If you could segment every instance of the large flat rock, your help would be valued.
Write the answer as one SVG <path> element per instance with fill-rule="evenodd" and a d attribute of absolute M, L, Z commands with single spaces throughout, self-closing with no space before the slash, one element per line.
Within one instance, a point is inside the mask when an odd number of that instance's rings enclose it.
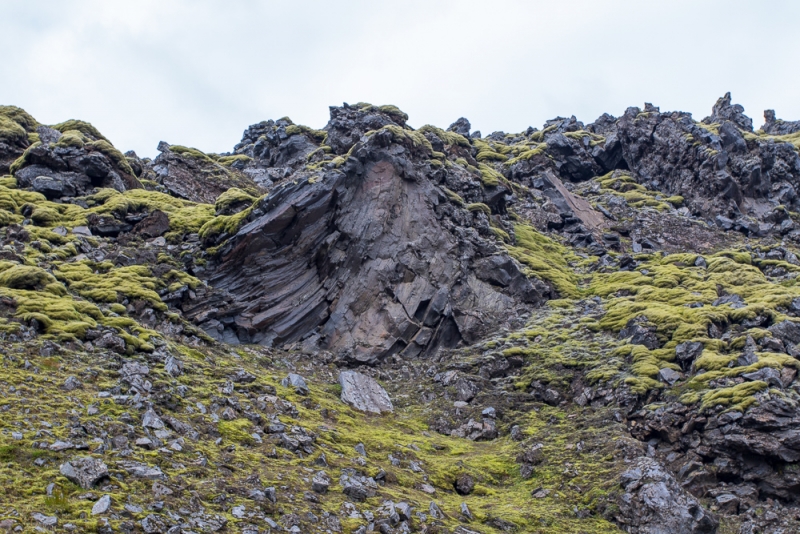
<path fill-rule="evenodd" d="M 361 411 L 379 414 L 386 412 L 393 412 L 393 406 L 388 394 L 375 380 L 370 377 L 355 371 L 342 371 L 339 376 L 339 383 L 342 387 L 341 400 L 355 408 Z"/>

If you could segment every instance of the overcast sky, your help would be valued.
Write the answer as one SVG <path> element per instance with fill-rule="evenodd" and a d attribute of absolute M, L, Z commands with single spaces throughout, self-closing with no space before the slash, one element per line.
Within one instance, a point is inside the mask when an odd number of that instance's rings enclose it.
<path fill-rule="evenodd" d="M 74 117 L 90 121 L 119 148 L 153 157 L 159 139 L 215 152 L 230 151 L 248 124 L 288 115 L 296 122 L 321 129 L 328 120 L 328 106 L 361 101 L 396 105 L 409 114 L 412 127 L 429 123 L 445 127 L 462 115 L 486 135 L 495 130 L 519 131 L 561 114 L 590 122 L 605 111 L 618 116 L 629 106 L 651 102 L 665 110 L 690 111 L 698 120 L 707 115 L 716 99 L 729 90 L 758 126 L 763 123 L 763 109 L 774 108 L 780 118 L 800 119 L 800 70 L 797 66 L 800 1 L 597 1 L 508 1 L 492 0 L 358 1 L 52 0 L 0 0 L 0 103 L 24 107 L 41 122 L 51 124 Z"/>

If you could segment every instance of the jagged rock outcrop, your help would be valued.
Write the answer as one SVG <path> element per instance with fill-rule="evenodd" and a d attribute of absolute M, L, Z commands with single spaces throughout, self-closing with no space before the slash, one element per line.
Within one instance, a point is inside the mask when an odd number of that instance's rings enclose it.
<path fill-rule="evenodd" d="M 752 129 L 752 121 L 744 115 L 741 106 L 730 104 L 730 93 L 718 101 L 711 116 L 698 123 L 693 121 L 690 114 L 681 112 L 661 113 L 657 107 L 647 104 L 644 110 L 630 107 L 617 123 L 624 159 L 639 183 L 670 195 L 679 195 L 685 198 L 687 207 L 695 214 L 709 218 L 718 214 L 731 220 L 730 227 L 746 233 L 763 235 L 776 230 L 788 216 L 786 209 L 795 210 L 798 202 L 797 188 L 800 184 L 800 158 L 792 145 L 756 136 L 745 137 Z"/>
<path fill-rule="evenodd" d="M 512 179 L 526 183 L 529 179 L 537 177 L 549 170 L 556 173 L 563 180 L 574 182 L 584 181 L 620 167 L 624 163 L 621 158 L 621 151 L 613 123 L 609 123 L 606 116 L 599 118 L 600 124 L 595 128 L 591 125 L 587 127 L 574 117 L 568 118 L 560 117 L 547 121 L 542 132 L 530 128 L 525 136 L 532 141 L 538 141 L 539 145 L 523 157 L 509 166 L 509 174 Z"/>
<path fill-rule="evenodd" d="M 269 120 L 252 125 L 244 132 L 241 142 L 234 147 L 234 154 L 251 157 L 253 162 L 241 163 L 241 171 L 260 185 L 267 187 L 282 180 L 308 163 L 310 155 L 320 148 L 320 143 L 325 137 L 325 132 L 295 125 L 287 117 L 276 121 Z"/>
<path fill-rule="evenodd" d="M 736 104 L 731 104 L 731 93 L 727 92 L 724 96 L 719 98 L 712 108 L 712 114 L 708 117 L 704 118 L 702 122 L 709 125 L 715 123 L 722 124 L 726 122 L 732 122 L 735 126 L 744 131 L 753 131 L 752 119 L 745 115 L 743 106 Z"/>
<path fill-rule="evenodd" d="M 10 168 L 19 185 L 41 193 L 51 199 L 88 195 L 96 187 L 110 188 L 122 191 L 141 187 L 130 165 L 123 154 L 116 149 L 90 125 L 75 120 L 73 124 L 58 125 L 62 131 L 44 126 L 37 126 L 37 135 L 40 140 L 35 142 L 26 149 L 24 153 Z"/>
<path fill-rule="evenodd" d="M 746 490 L 753 493 L 753 498 L 773 498 L 794 500 L 800 487 L 800 478 L 791 466 L 800 460 L 800 417 L 793 405 L 780 399 L 763 397 L 759 406 L 750 408 L 747 412 L 729 411 L 703 416 L 681 405 L 672 405 L 661 408 L 649 414 L 642 412 L 632 416 L 641 423 L 632 428 L 632 435 L 644 441 L 656 438 L 665 442 L 660 448 L 676 472 L 681 475 L 683 485 L 700 497 L 723 482 L 728 484 L 729 491 Z M 773 387 L 782 388 L 781 373 L 775 371 L 776 381 Z M 775 370 L 763 367 L 762 372 Z M 750 380 L 769 378 L 760 376 Z M 784 375 L 783 380 L 788 381 L 790 377 Z M 639 415 L 646 415 L 640 421 Z"/>
<path fill-rule="evenodd" d="M 381 129 L 360 141 L 342 168 L 330 168 L 323 174 L 294 181 L 274 190 L 256 205 L 247 222 L 224 246 L 210 283 L 229 296 L 231 303 L 210 317 L 227 324 L 241 341 L 269 344 L 286 344 L 302 340 L 306 349 L 329 349 L 352 361 L 373 363 L 396 352 L 411 357 L 441 346 L 452 347 L 463 341 L 469 344 L 555 294 L 547 285 L 524 277 L 519 266 L 493 240 L 483 237 L 472 220 L 487 221 L 484 211 L 469 211 L 452 204 L 443 190 L 431 178 L 430 151 L 406 129 Z M 372 120 L 373 114 L 364 114 L 365 120 Z M 334 123 L 342 116 L 333 112 Z"/>
<path fill-rule="evenodd" d="M 625 492 L 619 499 L 619 515 L 618 520 L 622 529 L 631 534 L 714 534 L 717 530 L 719 523 L 716 517 L 703 508 L 698 501 L 681 489 L 674 477 L 662 468 L 657 462 L 650 458 L 642 457 L 637 460 L 632 468 L 622 475 L 621 480 Z"/>
<path fill-rule="evenodd" d="M 765 123 L 762 128 L 765 133 L 772 135 L 787 135 L 800 132 L 800 121 L 786 121 L 776 118 L 775 110 L 765 110 L 764 113 Z"/>
<path fill-rule="evenodd" d="M 197 150 L 180 146 L 172 146 L 162 141 L 158 146 L 160 154 L 148 167 L 148 176 L 165 188 L 171 195 L 191 201 L 213 204 L 220 195 L 234 187 L 254 195 L 261 195 L 266 191 L 249 176 L 235 167 L 243 166 L 243 161 L 237 158 L 213 157 Z"/>

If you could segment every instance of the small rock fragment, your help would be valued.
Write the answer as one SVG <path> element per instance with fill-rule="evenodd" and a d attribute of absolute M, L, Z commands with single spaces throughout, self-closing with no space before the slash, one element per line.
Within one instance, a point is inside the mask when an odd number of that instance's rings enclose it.
<path fill-rule="evenodd" d="M 94 504 L 91 511 L 92 515 L 100 515 L 106 513 L 110 509 L 111 503 L 111 499 L 109 495 L 104 495 Z"/>

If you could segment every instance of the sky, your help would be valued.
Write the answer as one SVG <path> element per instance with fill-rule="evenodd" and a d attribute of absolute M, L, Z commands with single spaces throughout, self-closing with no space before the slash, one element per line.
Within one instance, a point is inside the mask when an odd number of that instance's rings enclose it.
<path fill-rule="evenodd" d="M 296 123 L 322 128 L 328 120 L 328 106 L 360 102 L 396 105 L 408 114 L 411 127 L 430 123 L 444 128 L 464 115 L 476 130 L 518 132 L 557 116 L 574 116 L 588 124 L 605 112 L 619 116 L 629 107 L 651 102 L 664 110 L 690 111 L 698 121 L 709 114 L 715 100 L 729 90 L 758 127 L 763 123 L 763 109 L 775 109 L 779 118 L 800 120 L 800 71 L 797 67 L 797 31 L 800 26 L 800 1 L 521 0 L 287 1 L 216 0 L 0 0 L 0 104 L 22 106 L 42 123 L 51 124 L 74 118 L 90 121 L 119 148 L 153 158 L 160 140 L 213 152 L 231 151 L 248 124 L 288 116 Z"/>

